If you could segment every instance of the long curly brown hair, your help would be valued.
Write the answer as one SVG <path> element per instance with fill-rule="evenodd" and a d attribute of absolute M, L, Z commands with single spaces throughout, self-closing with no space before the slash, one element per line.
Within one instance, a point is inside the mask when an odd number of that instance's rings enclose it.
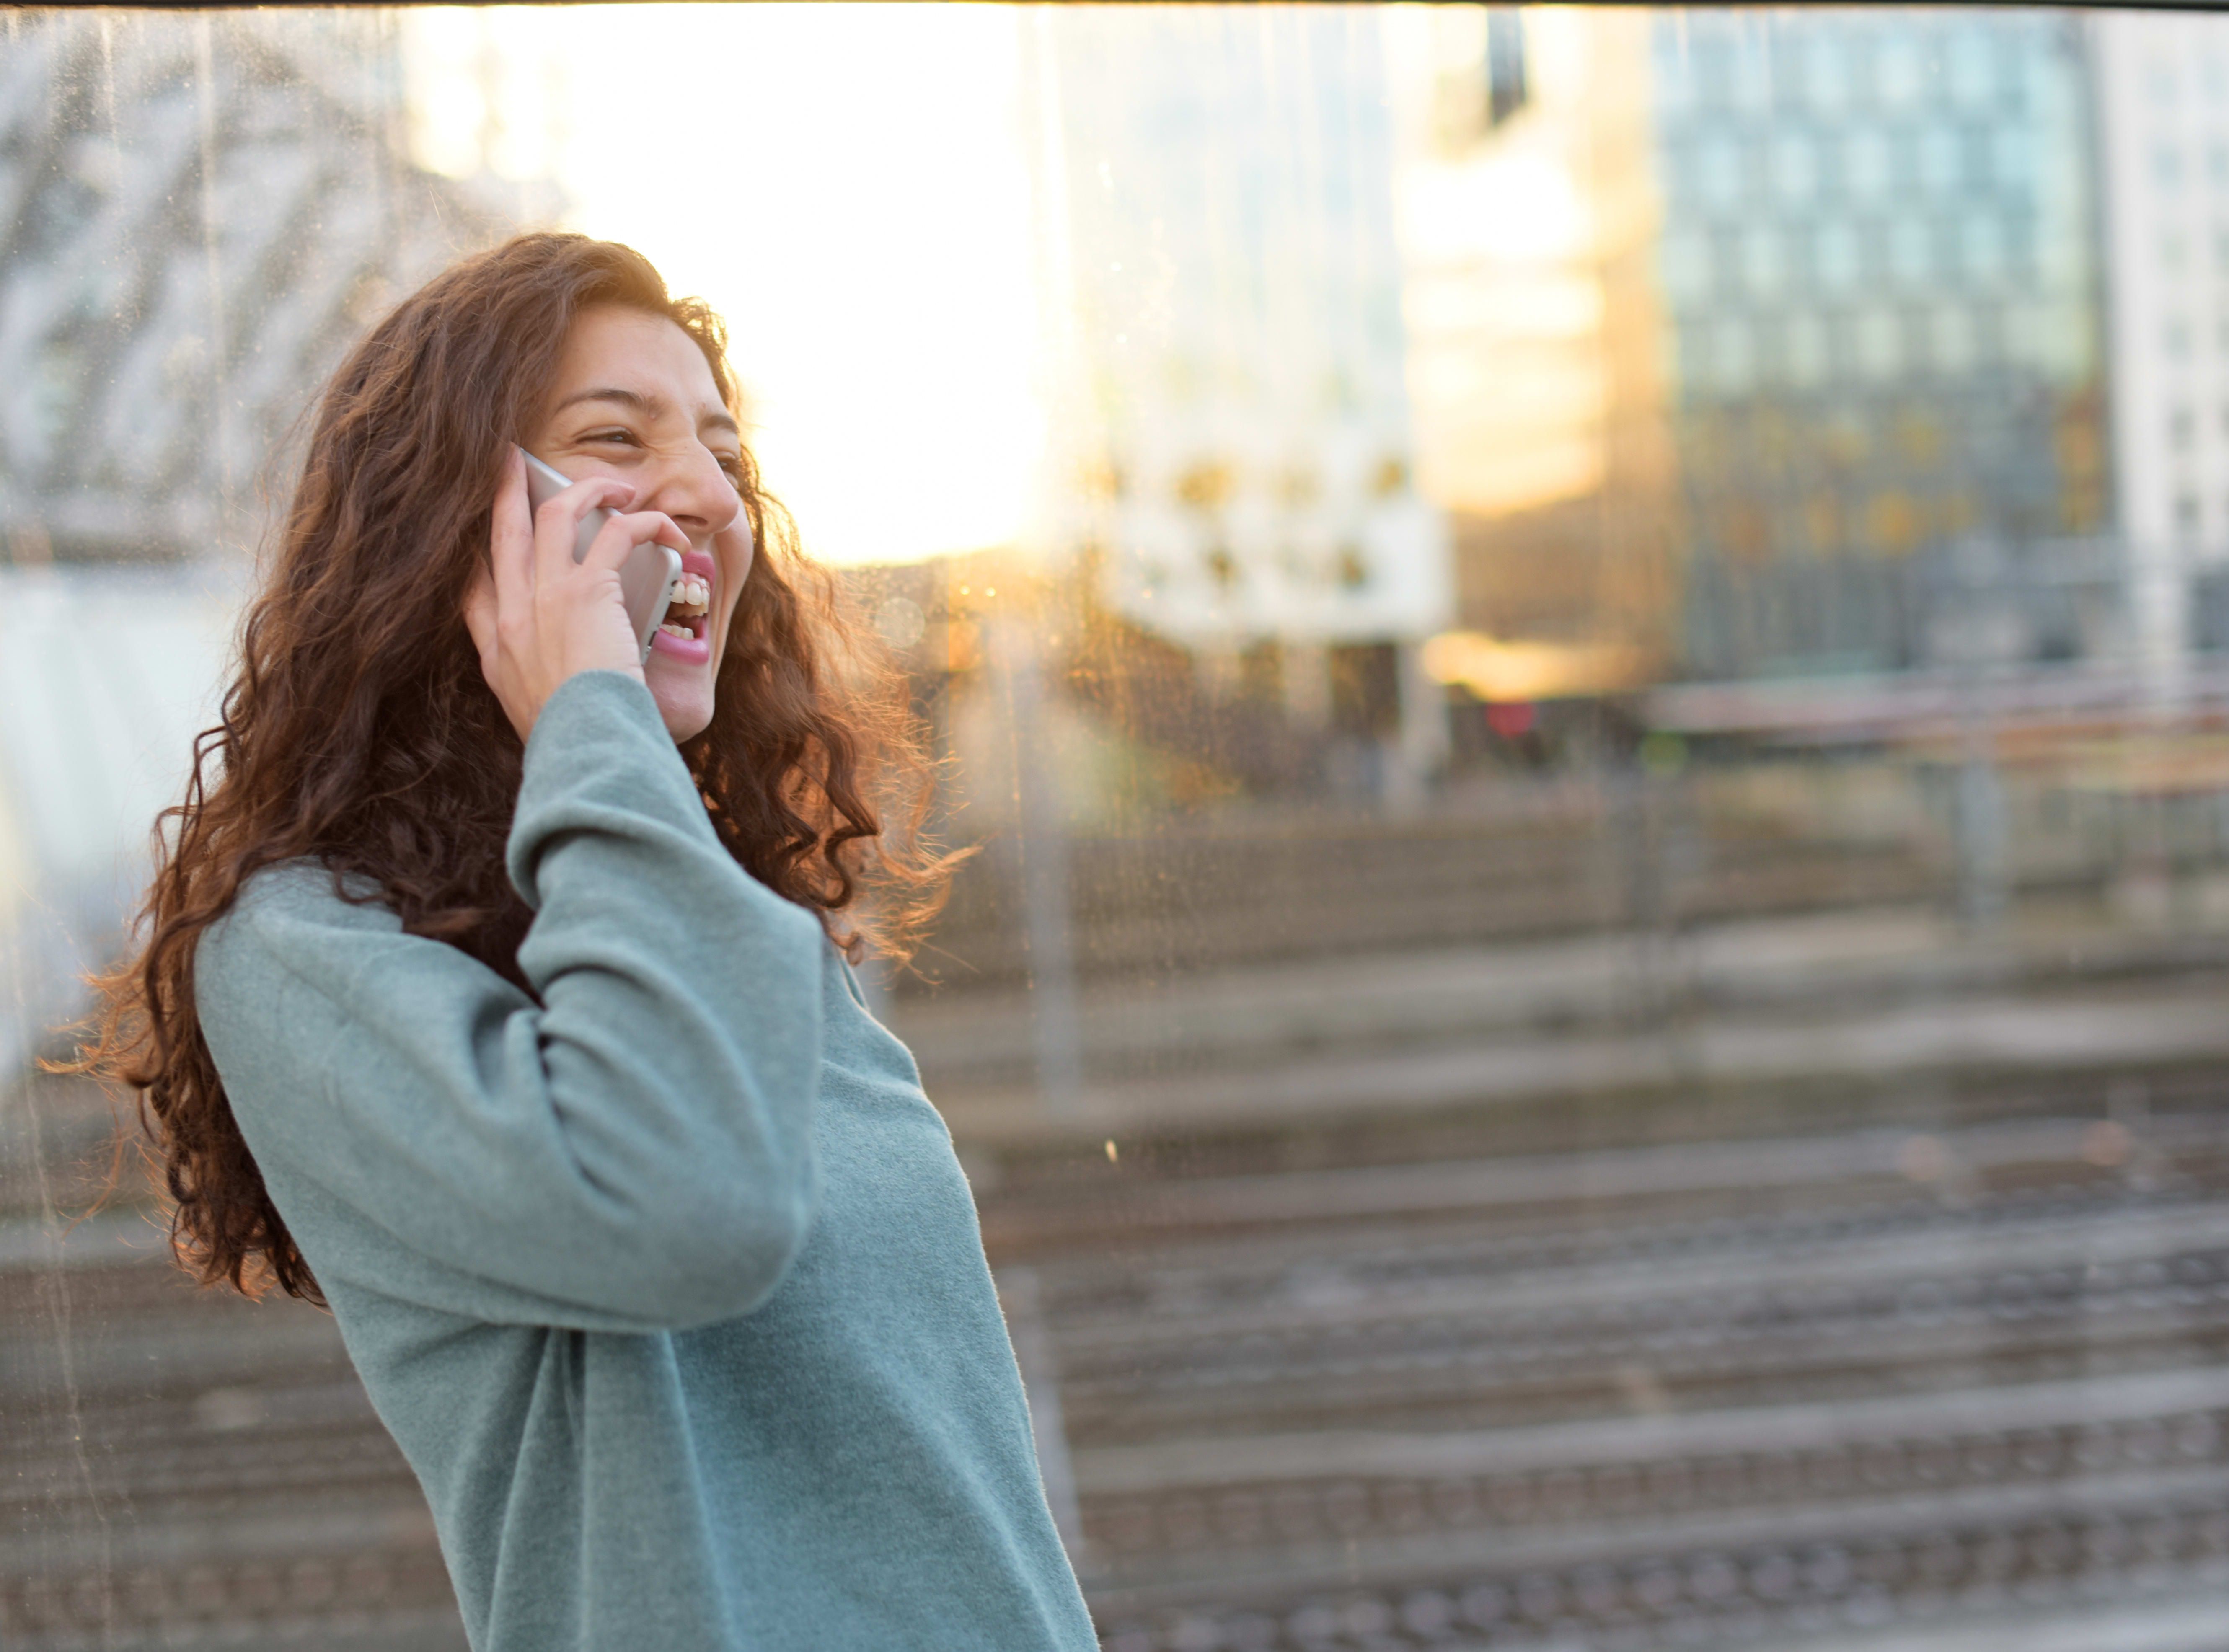
<path fill-rule="evenodd" d="M 135 1089 L 145 1144 L 169 1195 L 173 1253 L 202 1282 L 321 1298 L 237 1127 L 196 1012 L 196 943 L 260 867 L 318 859 L 346 899 L 374 888 L 411 933 L 454 944 L 524 987 L 515 956 L 532 916 L 504 873 L 504 852 L 521 776 L 522 746 L 485 678 L 460 610 L 488 548 L 493 498 L 509 448 L 546 399 L 574 317 L 590 305 L 622 305 L 673 320 L 698 344 L 732 413 L 743 414 L 719 318 L 698 300 L 672 299 L 654 267 L 630 247 L 576 235 L 525 235 L 450 267 L 379 323 L 337 369 L 316 408 L 302 472 L 241 633 L 238 662 L 216 725 L 197 736 L 185 798 L 157 823 L 155 875 L 139 912 L 137 955 L 94 982 L 99 995 L 90 1038 L 61 1070 L 92 1074 Z M 720 839 L 748 873 L 820 916 L 832 940 L 856 960 L 868 941 L 899 955 L 940 903 L 951 861 L 920 839 L 930 775 L 899 678 L 850 615 L 837 581 L 800 552 L 794 527 L 747 456 L 739 485 L 759 550 L 734 613 L 708 729 L 682 746 Z"/>

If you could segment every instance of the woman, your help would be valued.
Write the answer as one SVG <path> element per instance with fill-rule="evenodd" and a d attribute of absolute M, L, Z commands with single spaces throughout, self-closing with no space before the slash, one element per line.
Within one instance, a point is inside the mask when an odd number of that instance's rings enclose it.
<path fill-rule="evenodd" d="M 867 1014 L 848 962 L 865 940 L 856 898 L 871 877 L 878 922 L 901 929 L 934 895 L 939 864 L 885 841 L 870 794 L 877 775 L 922 770 L 840 620 L 828 579 L 802 562 L 742 444 L 719 323 L 625 247 L 532 235 L 451 268 L 376 326 L 331 382 L 219 727 L 207 733 L 149 899 L 145 951 L 109 980 L 103 1032 L 83 1063 L 136 1084 L 175 1205 L 174 1244 L 200 1277 L 328 1302 L 372 1399 L 426 1488 L 473 1646 L 491 1652 L 586 1649 L 1085 1649 L 1095 1642 L 1040 1490 L 1025 1404 L 962 1175 L 906 1049 Z M 617 564 L 650 537 L 684 553 L 686 599 L 641 659 L 620 601 Z M 532 515 L 517 441 L 574 480 Z M 599 505 L 616 512 L 576 566 L 576 524 Z"/>

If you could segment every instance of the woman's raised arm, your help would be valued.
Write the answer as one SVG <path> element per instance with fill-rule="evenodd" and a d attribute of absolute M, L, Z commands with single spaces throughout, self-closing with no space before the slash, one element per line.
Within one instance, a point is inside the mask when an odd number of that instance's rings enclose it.
<path fill-rule="evenodd" d="M 590 670 L 567 677 L 537 709 L 508 855 L 512 879 L 537 915 L 518 955 L 532 998 L 453 946 L 404 934 L 391 911 L 340 900 L 323 869 L 298 866 L 263 874 L 202 941 L 196 965 L 202 1023 L 247 1142 L 318 1276 L 483 1320 L 619 1330 L 674 1328 L 746 1313 L 774 1289 L 808 1231 L 818 1192 L 811 1124 L 820 1059 L 822 980 L 828 943 L 816 917 L 756 883 L 722 848 L 647 690 L 621 672 Z"/>

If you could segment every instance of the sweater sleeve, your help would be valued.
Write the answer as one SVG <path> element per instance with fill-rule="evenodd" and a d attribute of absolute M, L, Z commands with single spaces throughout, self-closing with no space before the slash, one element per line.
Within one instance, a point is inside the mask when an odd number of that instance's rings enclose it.
<path fill-rule="evenodd" d="M 646 690 L 618 672 L 575 676 L 547 702 L 530 738 L 508 855 L 512 880 L 536 914 L 518 957 L 532 997 L 448 944 L 405 935 L 391 911 L 341 900 L 322 868 L 298 865 L 259 876 L 199 945 L 195 989 L 202 1026 L 247 1141 L 307 1259 L 320 1276 L 473 1319 L 600 1330 L 675 1329 L 747 1313 L 774 1291 L 809 1230 L 818 1192 L 811 1121 L 820 1064 L 824 933 L 815 917 L 755 882 L 723 849 Z"/>

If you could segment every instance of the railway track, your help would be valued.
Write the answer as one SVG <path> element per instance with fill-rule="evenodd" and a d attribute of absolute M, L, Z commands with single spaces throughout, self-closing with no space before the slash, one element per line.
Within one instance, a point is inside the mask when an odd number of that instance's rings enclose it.
<path fill-rule="evenodd" d="M 2090 1623 L 2085 1646 L 2229 1647 L 2229 1619 L 2202 1610 L 2229 1578 L 2229 1150 L 2219 1116 L 2197 1106 L 2129 1132 L 2097 1115 L 2001 1117 L 1930 1135 L 1865 1129 L 1793 1138 L 1272 1173 L 1230 1155 L 1227 1170 L 1082 1196 L 1026 1180 L 985 1212 L 1004 1268 L 1025 1268 L 1063 1423 L 1086 1581 L 1109 1649 L 1130 1652 L 1470 1647 L 2031 1646 L 2055 1623 Z"/>
<path fill-rule="evenodd" d="M 192 1289 L 147 1247 L 145 1225 L 129 1217 L 86 1224 L 55 1263 L 44 1247 L 0 1244 L 0 1322 L 47 1331 L 0 1348 L 0 1647 L 22 1652 L 232 1647 L 260 1652 L 463 1652 L 466 1642 L 421 1493 L 362 1390 L 330 1318 L 298 1302 L 250 1302 Z"/>
<path fill-rule="evenodd" d="M 2206 1093 L 2122 1125 L 2062 1093 L 1926 1134 L 1870 1127 L 1506 1155 L 1445 1149 L 1481 1139 L 1456 1131 L 1378 1143 L 1376 1161 L 1282 1169 L 1275 1141 L 1225 1139 L 1177 1170 L 1084 1183 L 1063 1165 L 1018 1166 L 981 1202 L 1001 1280 L 1027 1276 L 1037 1400 L 1057 1392 L 1082 1573 L 1109 1652 L 1386 1652 L 1386 1649 L 1799 1647 L 1811 1652 L 2229 1648 L 2218 1602 L 2229 1578 L 2229 1130 Z M 228 1302 L 177 1284 L 129 1220 L 81 1229 L 63 1255 L 0 1237 L 0 1319 L 67 1329 L 0 1352 L 0 1645 L 26 1652 L 228 1645 L 271 1652 L 430 1652 L 463 1645 L 421 1497 L 353 1378 L 329 1319 L 297 1304 Z"/>
<path fill-rule="evenodd" d="M 1920 1511 L 1838 1510 L 1832 1521 L 1750 1519 L 1608 1533 L 1586 1546 L 1513 1537 L 1469 1557 L 1416 1557 L 1368 1579 L 1238 1580 L 1216 1604 L 1158 1605 L 1101 1594 L 1106 1652 L 1332 1652 L 1332 1649 L 1667 1648 L 1780 1646 L 1926 1652 L 1932 1647 L 2143 1647 L 2194 1652 L 2229 1644 L 2219 1602 L 2229 1580 L 2229 1498 L 2215 1474 L 2129 1477 L 2087 1488 L 2080 1497 L 1975 1499 Z"/>
<path fill-rule="evenodd" d="M 1279 1295 L 1209 1311 L 1082 1315 L 1057 1322 L 1063 1410 L 1072 1437 L 1275 1427 L 1283 1417 L 1333 1419 L 1351 1411 L 1455 1411 L 1481 1422 L 1513 1423 L 1614 1397 L 1641 1382 L 1685 1406 L 1723 1392 L 1860 1392 L 1937 1367 L 1983 1360 L 2001 1373 L 2182 1357 L 2186 1347 L 2229 1346 L 2229 1203 L 2194 1201 L 2171 1214 L 2104 1202 L 2087 1219 L 2059 1215 L 1977 1233 L 1953 1227 L 1807 1250 L 1799 1244 L 1710 1258 L 1556 1267 L 1388 1286 L 1365 1270 L 1298 1265 Z"/>

